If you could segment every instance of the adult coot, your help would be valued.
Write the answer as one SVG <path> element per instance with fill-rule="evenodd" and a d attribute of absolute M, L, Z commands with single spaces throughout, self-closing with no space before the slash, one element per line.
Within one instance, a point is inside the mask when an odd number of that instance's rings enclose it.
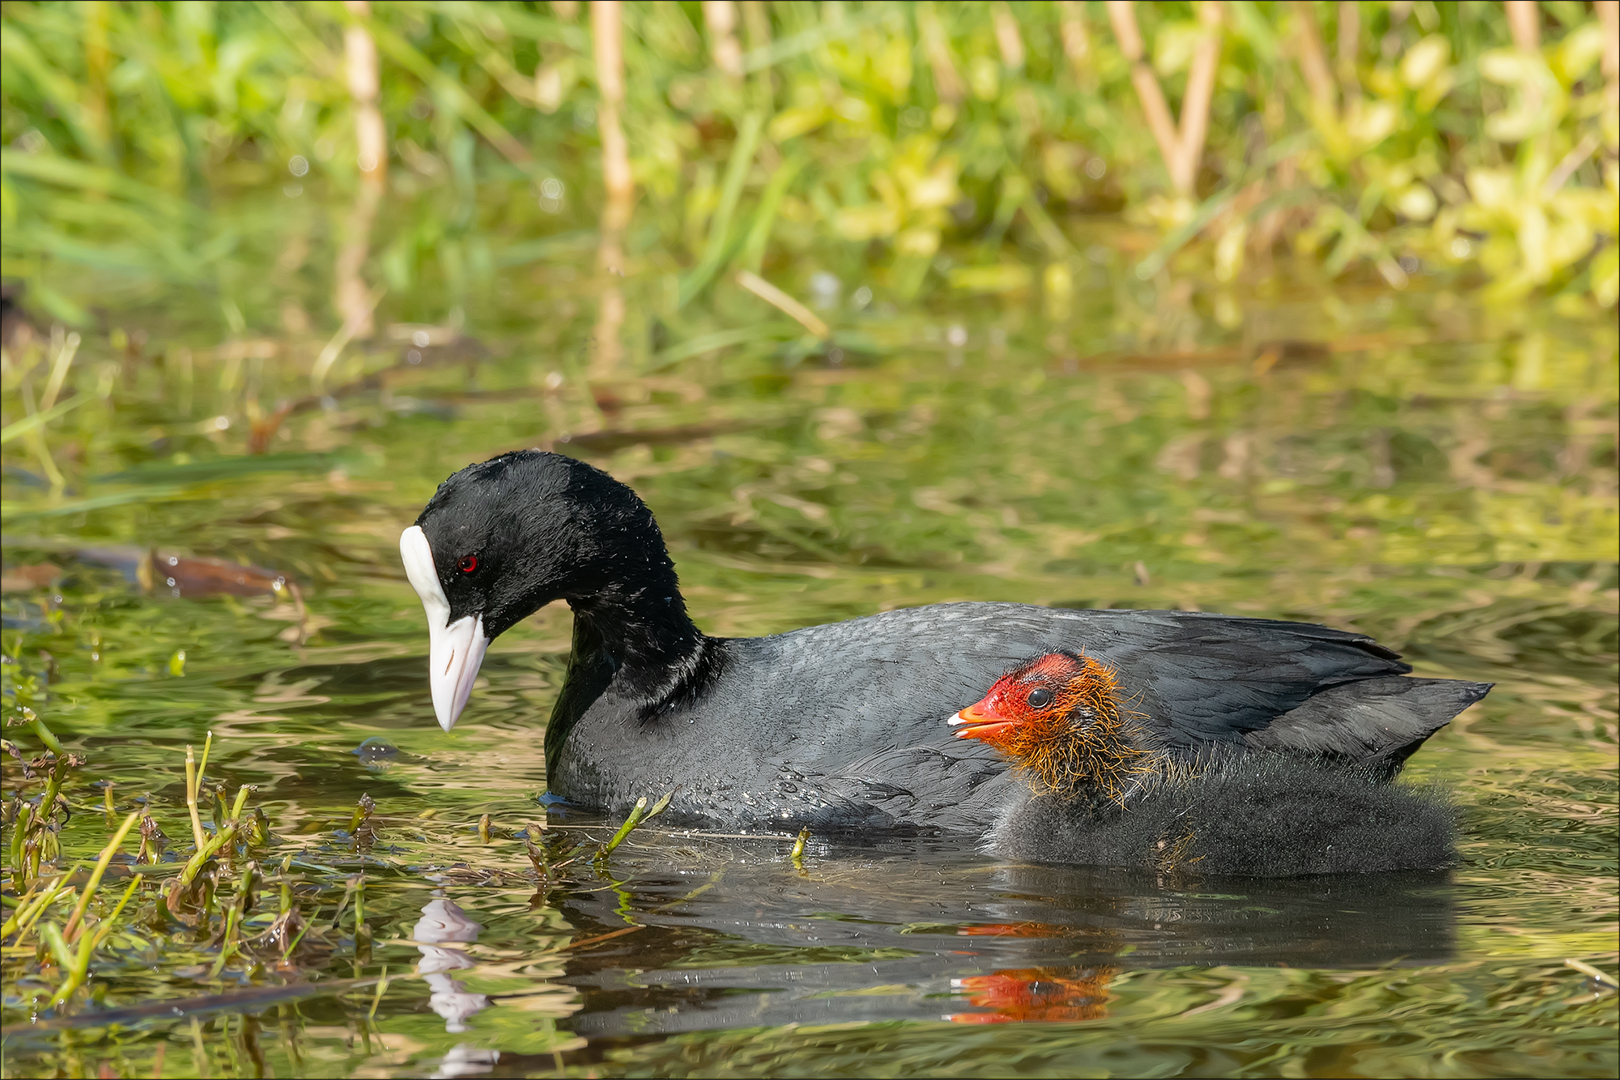
<path fill-rule="evenodd" d="M 1383 763 L 1261 752 L 1234 754 L 1217 746 L 1192 754 L 1166 746 L 1146 717 L 1134 711 L 1110 666 L 1075 652 L 1058 652 L 1035 658 L 999 679 L 983 700 L 950 718 L 959 738 L 983 740 L 1009 761 L 1024 790 L 1009 797 L 987 835 L 987 849 L 1007 857 L 1041 861 L 1267 877 L 1441 868 L 1455 861 L 1453 811 L 1439 792 L 1389 784 L 1389 769 Z"/>
<path fill-rule="evenodd" d="M 671 811 L 690 820 L 733 827 L 983 831 L 1019 785 L 995 750 L 978 740 L 956 740 L 942 721 L 977 699 L 1009 668 L 1049 651 L 1080 650 L 1109 664 L 1143 724 L 1171 754 L 1260 749 L 1312 756 L 1327 754 L 1388 772 L 1488 688 L 1485 684 L 1402 678 L 1411 668 L 1366 636 L 1313 625 L 1185 612 L 1052 609 L 1007 603 L 954 603 L 899 610 L 762 638 L 724 639 L 703 635 L 689 618 L 660 532 L 648 509 L 630 489 L 587 463 L 531 449 L 467 467 L 444 482 L 400 542 L 407 575 L 423 602 L 430 628 L 430 679 L 437 720 L 448 731 L 463 710 L 489 641 L 549 602 L 565 600 L 575 615 L 571 661 L 544 737 L 551 791 L 585 807 L 618 811 L 642 796 L 675 791 Z"/>

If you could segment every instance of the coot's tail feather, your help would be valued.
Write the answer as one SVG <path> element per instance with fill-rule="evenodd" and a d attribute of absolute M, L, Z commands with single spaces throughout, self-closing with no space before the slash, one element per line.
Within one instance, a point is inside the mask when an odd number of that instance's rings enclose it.
<path fill-rule="evenodd" d="M 1385 676 L 1328 686 L 1265 727 L 1245 733 L 1245 744 L 1253 749 L 1286 752 L 1366 765 L 1386 778 L 1393 775 L 1422 743 L 1466 708 L 1484 697 L 1493 684 L 1464 681 Z"/>
<path fill-rule="evenodd" d="M 1272 877 L 1445 868 L 1454 862 L 1455 810 L 1440 791 L 1381 782 L 1382 771 L 1368 766 L 1340 766 L 1271 754 L 1255 754 L 1221 760 L 1191 777 L 1160 779 L 1124 808 L 1098 808 L 1086 800 L 1036 796 L 1015 809 L 989 834 L 988 849 L 1004 857 L 1039 862 L 1144 867 L 1165 872 Z"/>

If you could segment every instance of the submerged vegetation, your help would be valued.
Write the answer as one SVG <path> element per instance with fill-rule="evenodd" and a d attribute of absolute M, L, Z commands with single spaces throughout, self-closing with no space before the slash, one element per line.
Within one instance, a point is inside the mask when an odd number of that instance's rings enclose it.
<path fill-rule="evenodd" d="M 248 806 L 254 785 L 240 784 L 227 810 L 227 785 L 207 776 L 211 732 L 199 758 L 184 748 L 184 805 L 168 805 L 150 789 L 130 800 L 115 798 L 114 783 L 102 781 L 103 807 L 73 805 L 85 785 L 65 781 L 88 764 L 84 756 L 47 753 L 28 762 L 9 740 L 2 747 L 21 767 L 3 811 L 9 839 L 6 921 L 0 931 L 6 958 L 5 1011 L 7 1027 L 21 1021 L 41 1031 L 123 1027 L 165 1015 L 187 1016 L 198 1039 L 189 1065 L 196 1076 L 216 1075 L 220 1065 L 202 1044 L 196 1014 L 238 1009 L 254 1010 L 311 996 L 338 999 L 367 1036 L 387 989 L 440 973 L 431 963 L 393 972 L 372 959 L 374 932 L 367 916 L 368 879 L 390 884 L 399 875 L 397 833 L 405 830 L 421 843 L 425 830 L 465 829 L 465 823 L 434 821 L 438 811 L 389 816 L 363 793 L 348 819 L 303 821 L 294 836 L 275 834 L 261 806 Z M 521 841 L 530 869 L 460 863 L 445 869 L 444 880 L 483 889 L 536 886 L 530 907 L 545 907 L 555 890 L 614 882 L 608 859 L 633 831 L 657 816 L 670 802 L 667 796 L 650 807 L 645 798 L 606 840 L 537 822 L 518 829 L 500 827 L 485 813 L 476 824 L 477 845 Z M 407 942 L 433 958 L 433 949 L 465 950 L 470 922 L 455 904 L 438 900 Z M 109 838 L 94 862 L 66 863 L 59 836 L 75 813 L 104 817 Z M 199 980 L 213 989 L 195 1000 L 130 998 L 155 958 L 170 978 Z M 556 942 L 532 956 L 531 963 L 555 962 L 583 941 Z M 179 814 L 189 814 L 190 845 L 172 840 L 158 823 L 161 814 L 176 833 L 188 828 Z M 62 1044 L 70 1075 L 81 1072 L 67 1038 Z M 161 1043 L 151 1069 L 164 1072 Z M 136 807 L 118 822 L 119 802 Z M 240 1076 L 242 1067 L 233 1060 L 227 1071 Z"/>

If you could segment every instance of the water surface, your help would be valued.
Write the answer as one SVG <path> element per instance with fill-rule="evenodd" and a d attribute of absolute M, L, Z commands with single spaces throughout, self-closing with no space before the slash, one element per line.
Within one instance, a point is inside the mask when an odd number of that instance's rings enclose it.
<path fill-rule="evenodd" d="M 160 915 L 154 893 L 99 951 L 88 991 L 54 1011 L 35 948 L 6 950 L 5 1075 L 1038 1075 L 1614 1075 L 1617 1007 L 1563 960 L 1616 970 L 1616 334 L 1612 325 L 1415 286 L 1403 296 L 1316 281 L 1303 269 L 1237 301 L 1134 280 L 1100 261 L 1074 310 L 1055 320 L 1015 303 L 828 311 L 843 336 L 835 353 L 772 335 L 586 386 L 593 296 L 559 278 L 474 313 L 452 342 L 414 351 L 409 328 L 372 346 L 329 396 L 267 424 L 277 400 L 297 401 L 316 341 L 208 339 L 172 312 L 119 317 L 144 343 L 117 352 L 104 334 L 84 343 L 81 392 L 100 395 L 52 435 L 71 482 L 58 496 L 22 443 L 7 445 L 5 483 L 7 716 L 26 700 L 87 763 L 70 778 L 61 868 L 106 842 L 105 782 L 118 815 L 145 806 L 172 840 L 160 878 L 189 856 L 182 748 L 214 732 L 208 781 L 254 785 L 274 835 L 252 855 L 269 875 L 256 909 L 273 915 L 280 882 L 321 929 L 291 956 L 217 962 L 219 943 Z M 709 634 L 759 634 L 931 601 L 997 599 L 1066 606 L 1183 608 L 1325 622 L 1370 633 L 1405 652 L 1420 674 L 1494 681 L 1496 688 L 1413 759 L 1409 780 L 1448 785 L 1462 809 L 1462 865 L 1444 874 L 1261 882 L 1007 864 L 941 840 L 811 841 L 796 864 L 791 839 L 639 830 L 607 860 L 538 881 L 525 854 L 526 836 L 606 837 L 617 824 L 544 802 L 543 727 L 567 660 L 569 613 L 547 609 L 494 644 L 466 716 L 449 736 L 432 721 L 421 610 L 397 563 L 397 537 L 441 479 L 468 462 L 533 444 L 582 456 L 638 488 L 665 527 L 694 616 Z M 168 556 L 260 565 L 298 584 L 300 604 L 164 576 Z M 712 310 L 674 327 L 631 319 L 665 348 L 759 317 L 725 294 Z M 336 914 L 348 881 L 363 872 L 369 949 Z M 6 760 L 6 792 L 37 799 L 41 784 Z M 350 814 L 363 794 L 377 810 L 357 836 Z M 10 728 L 24 759 L 40 750 L 27 727 Z M 227 900 L 243 855 L 219 873 Z M 266 453 L 246 453 L 255 419 Z"/>

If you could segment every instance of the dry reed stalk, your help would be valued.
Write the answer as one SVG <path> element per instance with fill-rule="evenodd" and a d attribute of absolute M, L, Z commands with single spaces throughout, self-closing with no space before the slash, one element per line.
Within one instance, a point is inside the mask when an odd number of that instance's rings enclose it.
<path fill-rule="evenodd" d="M 1336 115 L 1336 88 L 1312 5 L 1304 0 L 1295 0 L 1294 7 L 1296 16 L 1298 57 L 1299 66 L 1315 107 L 1327 118 Z"/>
<path fill-rule="evenodd" d="M 593 0 L 591 11 L 595 65 L 599 92 L 598 121 L 601 143 L 605 199 L 602 212 L 598 262 L 607 279 L 602 293 L 595 333 L 595 348 L 591 366 L 593 376 L 613 375 L 620 365 L 623 350 L 619 335 L 626 316 L 625 299 L 616 279 L 623 276 L 622 236 L 630 218 L 634 189 L 626 139 L 620 122 L 624 96 L 624 72 L 620 0 Z"/>
<path fill-rule="evenodd" d="M 589 376 L 594 380 L 611 378 L 618 373 L 624 354 L 621 332 L 627 317 L 627 304 L 623 290 L 617 282 L 619 271 L 611 268 L 600 295 Z M 609 252 L 609 242 L 604 238 L 602 255 L 603 260 L 612 259 L 612 265 L 620 261 L 620 243 L 615 239 Z M 597 425 L 588 420 L 584 425 L 576 425 L 576 432 L 592 430 Z"/>
<path fill-rule="evenodd" d="M 1025 64 L 1025 49 L 1017 21 L 1006 1 L 1002 0 L 992 5 L 992 17 L 994 32 L 1003 63 L 1008 69 L 1014 71 L 1021 70 Z"/>
<path fill-rule="evenodd" d="M 1121 50 L 1130 63 L 1132 80 L 1150 128 L 1172 180 L 1176 182 L 1175 163 L 1179 156 L 1179 139 L 1173 118 L 1156 77 L 1145 59 L 1142 39 L 1136 21 L 1133 4 L 1128 0 L 1108 0 L 1107 9 L 1112 27 Z"/>
<path fill-rule="evenodd" d="M 355 105 L 355 121 L 357 144 L 357 163 L 366 182 L 380 185 L 386 174 L 387 156 L 386 131 L 379 105 L 379 64 L 376 44 L 364 24 L 370 13 L 368 0 L 345 0 L 345 7 L 354 19 L 344 30 L 345 72 L 350 93 Z"/>
<path fill-rule="evenodd" d="M 593 0 L 591 10 L 595 61 L 599 93 L 598 122 L 601 140 L 603 177 L 606 198 L 601 222 L 605 257 L 610 234 L 614 245 L 611 263 L 604 261 L 604 269 L 619 271 L 618 238 L 628 223 L 634 190 L 627 145 L 621 122 L 624 93 L 624 73 L 620 0 Z"/>
<path fill-rule="evenodd" d="M 777 308 L 802 325 L 813 335 L 824 340 L 830 337 L 831 331 L 826 323 L 793 297 L 751 272 L 744 270 L 737 272 L 735 279 L 739 285 Z"/>
<path fill-rule="evenodd" d="M 369 252 L 370 236 L 384 185 L 388 153 L 385 126 L 379 106 L 379 65 L 376 43 L 364 24 L 371 14 L 367 0 L 345 0 L 345 7 L 353 21 L 344 29 L 345 73 L 354 108 L 357 163 L 362 179 L 348 223 L 347 235 L 337 255 L 334 268 L 335 284 L 334 306 L 352 338 L 367 339 L 375 333 L 368 289 L 360 273 Z"/>
<path fill-rule="evenodd" d="M 1510 31 L 1515 47 L 1525 52 L 1534 52 L 1539 50 L 1539 29 L 1540 15 L 1535 0 L 1505 0 L 1504 7 Z"/>
<path fill-rule="evenodd" d="M 952 58 L 948 41 L 933 4 L 925 0 L 916 7 L 916 20 L 933 79 L 935 94 L 941 102 L 951 105 L 959 105 L 966 98 L 966 88 Z"/>
<path fill-rule="evenodd" d="M 368 256 L 370 236 L 382 190 L 380 185 L 363 181 L 357 192 L 352 210 L 348 217 L 347 234 L 334 263 L 335 288 L 334 305 L 349 339 L 367 339 L 375 333 L 375 327 L 368 299 L 370 292 L 360 272 Z"/>
<path fill-rule="evenodd" d="M 703 0 L 702 11 L 710 39 L 711 57 L 716 68 L 730 78 L 740 79 L 743 73 L 741 48 L 736 36 L 737 12 L 732 0 Z"/>
<path fill-rule="evenodd" d="M 1188 194 L 1193 193 L 1206 140 L 1221 46 L 1221 5 L 1215 0 L 1204 0 L 1197 11 L 1205 32 L 1195 50 L 1181 107 L 1180 134 L 1179 187 Z"/>
<path fill-rule="evenodd" d="M 1220 50 L 1221 8 L 1214 0 L 1208 0 L 1199 6 L 1198 14 L 1206 33 L 1195 49 L 1182 105 L 1179 129 L 1152 68 L 1146 61 L 1143 42 L 1135 17 L 1134 5 L 1127 0 L 1108 0 L 1107 9 L 1118 44 L 1131 65 L 1132 81 L 1176 192 L 1192 197 L 1206 137 Z"/>
<path fill-rule="evenodd" d="M 1360 85 L 1356 66 L 1359 53 L 1360 29 L 1360 4 L 1355 0 L 1342 0 L 1338 6 L 1338 19 L 1336 49 L 1336 68 L 1341 91 L 1347 101 L 1360 96 Z"/>
<path fill-rule="evenodd" d="M 1060 20 L 1060 35 L 1065 56 L 1078 80 L 1087 85 L 1094 81 L 1091 65 L 1091 47 L 1089 34 L 1085 23 L 1083 5 L 1077 0 L 1059 0 L 1058 5 Z"/>

